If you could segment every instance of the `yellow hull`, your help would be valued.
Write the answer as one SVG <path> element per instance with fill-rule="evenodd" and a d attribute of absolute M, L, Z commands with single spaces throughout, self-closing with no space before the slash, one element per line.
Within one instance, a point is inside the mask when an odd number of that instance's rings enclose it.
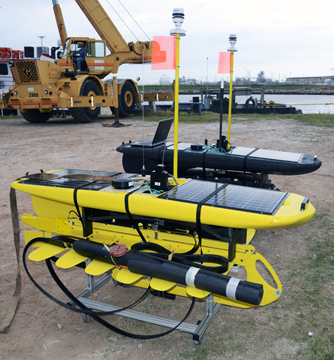
<path fill-rule="evenodd" d="M 197 234 L 180 226 L 184 224 L 196 230 L 196 221 L 200 220 L 200 224 L 218 229 L 224 228 L 247 229 L 247 234 L 241 242 L 234 242 L 234 254 L 230 259 L 230 244 L 218 238 L 210 238 L 205 235 L 201 240 L 201 248 L 197 253 L 220 255 L 229 259 L 227 274 L 237 265 L 245 269 L 245 280 L 263 285 L 264 295 L 260 305 L 266 305 L 278 299 L 282 292 L 282 286 L 278 277 L 268 261 L 261 255 L 255 252 L 255 248 L 250 243 L 256 229 L 286 229 L 304 224 L 314 216 L 315 208 L 300 195 L 286 193 L 272 215 L 217 206 L 178 199 L 178 193 L 172 191 L 169 198 L 162 194 L 149 194 L 142 178 L 133 178 L 134 186 L 129 189 L 116 189 L 109 185 L 98 190 L 63 187 L 49 181 L 53 176 L 46 174 L 47 184 L 42 181 L 32 181 L 28 178 L 22 178 L 13 182 L 12 188 L 31 194 L 32 204 L 36 215 L 23 214 L 22 222 L 30 230 L 25 232 L 26 243 L 37 237 L 52 237 L 52 234 L 58 234 L 79 239 L 83 238 L 84 228 L 82 219 L 78 217 L 78 209 L 82 215 L 84 209 L 91 209 L 113 214 L 140 216 L 148 221 L 139 224 L 139 229 L 146 242 L 158 244 L 174 253 L 186 253 L 200 240 Z M 112 269 L 112 276 L 117 281 L 141 287 L 151 287 L 157 290 L 188 297 L 194 296 L 205 300 L 209 293 L 189 286 L 185 287 L 160 279 L 148 279 L 124 269 L 120 270 L 95 258 L 86 269 L 86 274 L 99 275 Z M 91 230 L 85 239 L 109 246 L 116 243 L 124 243 L 129 249 L 134 244 L 143 241 L 136 230 L 129 224 L 122 226 L 118 222 L 100 220 L 92 219 Z M 30 255 L 30 260 L 39 261 L 59 254 L 62 255 L 56 263 L 58 267 L 69 268 L 88 259 L 72 250 L 60 249 L 50 244 L 39 243 L 40 247 Z M 214 301 L 218 303 L 245 308 L 255 306 L 220 296 L 215 294 Z M 260 261 L 271 275 L 272 279 L 270 284 L 263 278 L 256 265 Z M 158 220 L 179 224 L 172 230 L 158 226 Z M 190 181 L 188 180 L 179 181 L 179 189 Z M 275 191 L 264 190 L 269 196 L 279 194 Z M 205 188 L 207 182 L 199 182 L 200 186 Z M 89 175 L 87 180 L 97 178 Z M 237 192 L 241 187 L 235 187 Z M 176 193 L 176 199 L 171 199 Z M 79 179 L 79 175 L 73 177 Z"/>
<path fill-rule="evenodd" d="M 90 208 L 121 213 L 126 213 L 125 198 L 135 187 L 140 188 L 131 194 L 128 199 L 129 212 L 134 215 L 192 223 L 196 222 L 198 203 L 183 201 L 173 201 L 146 192 L 145 188 L 140 189 L 144 181 L 140 179 L 134 181 L 134 188 L 126 189 L 116 189 L 110 186 L 97 191 L 77 189 L 77 202 L 80 208 Z M 311 220 L 315 213 L 315 208 L 311 203 L 307 202 L 304 209 L 301 209 L 305 197 L 295 194 L 287 194 L 287 196 L 273 215 L 254 212 L 208 205 L 204 204 L 201 209 L 200 222 L 207 225 L 245 229 L 249 228 L 266 230 L 287 229 L 302 225 Z M 51 186 L 36 185 L 22 182 L 23 178 L 12 182 L 12 188 L 27 193 L 31 194 L 33 206 L 37 215 L 50 218 L 67 218 L 71 210 L 75 210 L 74 195 L 74 189 Z M 259 192 L 260 197 L 263 193 L 270 196 L 276 194 L 271 190 L 248 188 L 250 192 Z M 191 180 L 183 180 L 179 187 L 180 188 Z M 245 187 L 234 186 L 238 190 L 245 189 Z M 203 186 L 209 183 L 203 181 Z"/>

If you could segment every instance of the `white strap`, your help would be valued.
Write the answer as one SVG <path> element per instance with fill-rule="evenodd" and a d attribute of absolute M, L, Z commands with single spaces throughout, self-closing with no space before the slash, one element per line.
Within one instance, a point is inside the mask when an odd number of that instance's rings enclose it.
<path fill-rule="evenodd" d="M 185 279 L 186 285 L 189 286 L 195 287 L 195 283 L 194 285 L 196 275 L 197 273 L 200 269 L 196 267 L 190 267 L 186 274 Z"/>
<path fill-rule="evenodd" d="M 240 279 L 234 278 L 230 278 L 230 279 L 226 287 L 226 297 L 236 300 L 236 291 L 240 281 Z"/>

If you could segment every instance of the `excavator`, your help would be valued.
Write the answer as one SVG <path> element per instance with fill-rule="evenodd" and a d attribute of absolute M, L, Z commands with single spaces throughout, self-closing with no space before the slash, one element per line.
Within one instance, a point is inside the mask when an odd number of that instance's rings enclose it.
<path fill-rule="evenodd" d="M 143 42 L 141 41 L 126 43 L 122 36 L 101 5 L 98 0 L 76 0 L 76 2 L 99 35 L 101 40 L 84 37 L 68 37 L 58 0 L 52 0 L 56 20 L 63 50 L 56 61 L 45 61 L 33 59 L 13 61 L 11 68 L 15 83 L 12 89 L 4 95 L 4 109 L 19 109 L 24 119 L 31 123 L 42 123 L 47 121 L 51 116 L 53 109 L 62 108 L 68 108 L 74 119 L 79 122 L 89 122 L 95 120 L 100 113 L 100 107 L 110 107 L 117 118 L 131 115 L 135 108 L 136 102 L 141 101 L 136 82 L 130 79 L 118 80 L 114 75 L 110 83 L 101 81 L 108 75 L 117 73 L 120 65 L 126 63 L 137 64 L 151 62 L 153 42 L 149 41 Z M 79 60 L 79 48 L 83 49 L 81 57 Z M 111 52 L 107 56 L 107 49 Z"/>

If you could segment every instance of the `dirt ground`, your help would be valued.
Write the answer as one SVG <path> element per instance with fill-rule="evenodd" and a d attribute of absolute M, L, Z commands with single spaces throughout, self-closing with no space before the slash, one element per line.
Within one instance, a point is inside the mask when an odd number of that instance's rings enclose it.
<path fill-rule="evenodd" d="M 262 308 L 243 310 L 222 306 L 209 328 L 201 345 L 194 344 L 190 334 L 176 331 L 165 337 L 154 340 L 133 340 L 114 333 L 94 321 L 84 323 L 81 315 L 62 308 L 42 294 L 29 280 L 21 264 L 22 284 L 22 295 L 18 310 L 8 333 L 0 335 L 0 359 L 133 359 L 143 358 L 182 359 L 202 359 L 207 358 L 224 359 L 294 359 L 306 345 L 304 341 L 297 342 L 283 336 L 276 339 L 272 334 L 281 323 L 269 316 L 275 308 L 277 317 L 289 300 L 290 287 L 285 288 L 284 280 L 288 277 L 285 265 L 305 256 L 304 239 L 309 228 L 307 224 L 299 228 L 286 231 L 259 232 L 252 241 L 257 250 L 269 260 L 283 283 L 283 296 L 275 303 Z M 30 171 L 38 169 L 51 170 L 64 168 L 115 171 L 122 171 L 122 155 L 114 149 L 124 141 L 152 138 L 158 123 L 132 119 L 121 121 L 128 126 L 118 128 L 106 127 L 101 124 L 113 124 L 113 118 L 100 118 L 97 122 L 86 124 L 76 124 L 71 117 L 65 119 L 52 119 L 44 124 L 31 124 L 22 119 L 0 120 L 0 168 L 2 185 L 0 191 L 0 321 L 1 324 L 8 310 L 14 288 L 16 265 L 10 213 L 9 190 L 12 181 Z M 334 193 L 334 129 L 304 125 L 288 118 L 284 120 L 261 120 L 254 122 L 237 121 L 232 128 L 231 140 L 233 144 L 299 152 L 318 156 L 323 163 L 319 170 L 310 174 L 298 176 L 271 176 L 272 180 L 279 189 L 300 194 L 311 199 L 317 210 L 317 214 L 326 214 L 333 211 Z M 210 143 L 217 139 L 218 124 L 190 124 L 180 123 L 179 140 L 196 143 L 203 142 L 206 135 Z M 190 304 L 184 299 L 179 302 L 167 300 L 154 300 L 145 306 L 149 308 L 156 304 L 161 314 L 181 319 Z M 105 301 L 109 299 L 121 305 L 139 296 L 140 292 L 124 289 L 110 295 L 106 285 L 101 295 L 94 295 L 94 299 Z M 129 331 L 139 332 L 148 328 L 149 333 L 160 332 L 156 328 L 115 317 L 115 323 Z M 44 286 L 53 288 L 45 264 L 35 263 L 30 267 Z M 81 285 L 85 287 L 85 279 L 79 281 L 82 271 L 76 269 L 74 274 L 62 273 L 66 283 L 79 290 Z M 30 197 L 18 193 L 19 211 L 31 213 Z M 190 319 L 196 322 L 203 316 L 204 304 L 200 304 Z M 295 314 L 291 311 L 288 321 L 293 321 Z M 252 326 L 256 322 L 258 330 L 252 333 Z M 21 234 L 21 253 L 25 245 Z M 172 130 L 168 138 L 172 140 Z M 54 289 L 54 295 L 60 294 Z"/>

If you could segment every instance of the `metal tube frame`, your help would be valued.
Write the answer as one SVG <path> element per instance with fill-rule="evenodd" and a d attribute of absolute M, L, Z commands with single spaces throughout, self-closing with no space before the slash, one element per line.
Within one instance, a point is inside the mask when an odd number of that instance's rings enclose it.
<path fill-rule="evenodd" d="M 183 322 L 176 328 L 177 330 L 189 333 L 193 335 L 193 340 L 200 345 L 205 333 L 214 317 L 217 313 L 221 305 L 222 304 L 214 303 L 214 295 L 210 294 L 206 299 L 206 309 L 204 317 L 198 324 L 194 324 Z M 122 308 L 116 306 L 89 299 L 90 294 L 91 295 L 112 279 L 110 270 L 105 275 L 96 281 L 94 280 L 94 276 L 86 274 L 87 286 L 88 287 L 76 296 L 79 301 L 89 308 L 101 311 L 113 311 Z M 174 320 L 137 311 L 133 310 L 123 310 L 114 314 L 121 316 L 169 328 L 174 328 L 179 324 L 179 320 Z M 83 318 L 85 322 L 89 322 L 91 318 L 89 315 L 83 314 Z"/>

